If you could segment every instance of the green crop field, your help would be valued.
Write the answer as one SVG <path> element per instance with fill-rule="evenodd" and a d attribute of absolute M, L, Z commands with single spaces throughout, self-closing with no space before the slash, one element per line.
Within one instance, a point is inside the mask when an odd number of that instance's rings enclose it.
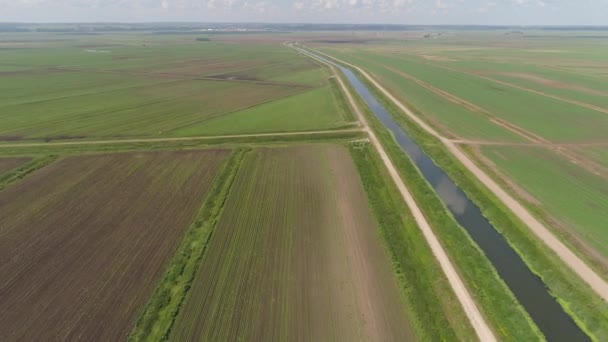
<path fill-rule="evenodd" d="M 595 147 L 584 147 L 579 149 L 579 152 L 582 153 L 592 160 L 598 163 L 603 165 L 604 167 L 608 168 L 608 146 L 597 146 Z"/>
<path fill-rule="evenodd" d="M 470 74 L 452 70 L 436 65 L 429 65 L 428 61 L 416 57 L 387 54 L 368 50 L 362 51 L 354 49 L 347 53 L 341 52 L 335 54 L 331 47 L 323 50 L 338 57 L 355 62 L 363 60 L 368 63 L 362 67 L 369 68 L 369 64 L 377 66 L 369 69 L 382 80 L 392 77 L 393 88 L 400 89 L 400 95 L 421 111 L 436 115 L 429 117 L 437 121 L 439 126 L 454 127 L 458 117 L 463 119 L 456 127 L 461 138 L 476 138 L 480 136 L 463 135 L 463 130 L 472 130 L 476 128 L 484 133 L 484 138 L 495 136 L 503 141 L 505 136 L 494 127 L 488 129 L 488 125 L 496 126 L 489 118 L 485 118 L 480 112 L 489 113 L 485 116 L 495 117 L 515 125 L 531 134 L 556 142 L 577 142 L 596 141 L 605 138 L 608 130 L 608 110 L 601 112 L 520 89 L 507 86 L 486 79 L 482 79 Z M 412 83 L 401 85 L 408 75 L 444 92 L 443 101 L 429 100 L 427 94 L 418 89 L 411 91 Z M 446 108 L 446 101 L 454 104 L 456 100 L 473 104 L 475 109 L 462 103 L 454 109 Z M 457 99 L 448 98 L 449 94 Z M 425 88 L 418 84 L 417 88 Z M 476 117 L 478 124 L 474 124 Z"/>
<path fill-rule="evenodd" d="M 0 141 L 116 138 L 131 137 L 163 137 L 281 132 L 334 129 L 351 123 L 352 119 L 347 117 L 339 92 L 330 90 L 334 85 L 325 69 L 279 44 L 198 41 L 193 37 L 166 37 L 163 41 L 145 36 L 129 35 L 101 35 L 87 38 L 75 36 L 59 41 L 48 40 L 44 45 L 34 40 L 7 40 L 0 53 Z M 308 103 L 313 106 L 308 111 L 302 103 Z"/>
<path fill-rule="evenodd" d="M 215 230 L 183 308 L 177 317 L 170 340 L 178 341 L 211 340 L 284 340 L 296 338 L 307 340 L 401 340 L 411 335 L 395 278 L 365 198 L 356 169 L 347 150 L 338 146 L 311 146 L 274 149 L 257 149 L 246 155 L 229 195 L 221 220 Z"/>
<path fill-rule="evenodd" d="M 515 180 L 522 189 L 532 197 L 524 196 L 532 206 L 537 206 L 546 212 L 551 213 L 558 221 L 553 224 L 563 230 L 563 226 L 573 228 L 582 240 L 577 245 L 597 250 L 603 255 L 608 256 L 608 232 L 605 224 L 608 220 L 608 183 L 605 178 L 588 172 L 579 166 L 560 157 L 556 154 L 544 148 L 528 148 L 500 146 L 482 147 L 483 154 L 489 158 L 501 172 L 504 172 L 506 176 Z"/>
<path fill-rule="evenodd" d="M 320 25 L 315 32 L 301 31 L 306 26 L 247 24 L 246 33 L 236 24 L 217 24 L 218 29 L 206 29 L 197 24 L 0 24 L 0 274 L 0 340 L 45 340 L 212 341 L 269 340 L 353 341 L 476 340 L 476 321 L 485 321 L 499 341 L 542 340 L 545 327 L 534 303 L 514 289 L 509 266 L 500 265 L 463 224 L 446 196 L 403 151 L 393 133 L 376 118 L 361 96 L 345 97 L 344 88 L 355 90 L 344 75 L 303 54 L 299 47 L 315 49 L 360 66 L 448 140 L 460 148 L 598 270 L 608 272 L 608 236 L 602 224 L 608 220 L 608 135 L 608 41 L 600 33 L 527 31 L 522 36 L 497 30 L 383 29 L 382 33 Z M 536 238 L 435 138 L 425 133 L 374 88 L 371 93 L 421 149 L 467 194 L 532 272 L 541 278 L 521 278 L 541 281 L 576 327 L 596 341 L 607 337 L 605 304 Z M 445 262 L 436 257 L 442 247 L 481 314 L 473 319 L 454 288 L 461 284 L 445 274 Z M 426 219 L 441 247 L 429 248 L 429 232 L 416 224 Z M 396 177 L 403 179 L 408 191 L 398 187 Z M 415 204 L 403 200 L 410 193 Z"/>
<path fill-rule="evenodd" d="M 525 30 L 522 34 L 512 34 L 507 31 L 483 32 L 433 33 L 432 40 L 420 33 L 392 33 L 383 38 L 358 37 L 363 43 L 333 44 L 329 42 L 309 44 L 314 48 L 363 68 L 445 137 L 456 141 L 487 171 L 568 243 L 603 270 L 608 252 L 605 247 L 607 236 L 604 227 L 608 191 L 604 190 L 608 173 L 608 156 L 605 152 L 608 134 L 608 40 L 590 33 L 580 32 L 551 33 Z"/>

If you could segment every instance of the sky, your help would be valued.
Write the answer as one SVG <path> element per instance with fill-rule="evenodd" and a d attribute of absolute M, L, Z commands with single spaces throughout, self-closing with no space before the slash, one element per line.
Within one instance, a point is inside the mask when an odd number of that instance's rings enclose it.
<path fill-rule="evenodd" d="M 182 21 L 201 22 L 334 23 L 419 24 L 468 25 L 608 25 L 608 0 L 0 0 L 0 22 L 178 22 Z"/>

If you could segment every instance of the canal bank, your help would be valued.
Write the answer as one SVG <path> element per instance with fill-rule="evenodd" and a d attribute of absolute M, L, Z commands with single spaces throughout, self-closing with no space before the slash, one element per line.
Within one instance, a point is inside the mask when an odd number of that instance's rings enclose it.
<path fill-rule="evenodd" d="M 374 96 L 370 90 L 349 69 L 316 54 L 313 56 L 340 69 L 352 87 L 361 97 L 377 118 L 391 133 L 402 150 L 416 166 L 422 175 L 435 191 L 458 222 L 481 249 L 493 265 L 497 272 L 548 339 L 558 341 L 583 341 L 589 339 L 551 295 L 540 278 L 530 270 L 521 258 L 481 213 L 479 209 L 451 179 L 442 169 L 437 166 L 403 130 Z"/>

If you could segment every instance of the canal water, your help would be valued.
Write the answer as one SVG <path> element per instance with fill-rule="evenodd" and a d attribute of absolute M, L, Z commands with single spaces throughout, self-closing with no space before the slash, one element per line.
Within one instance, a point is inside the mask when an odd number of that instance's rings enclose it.
<path fill-rule="evenodd" d="M 463 227 L 482 250 L 519 301 L 549 341 L 591 341 L 550 294 L 542 280 L 529 269 L 521 258 L 483 215 L 480 210 L 450 178 L 441 168 L 436 165 L 393 119 L 370 91 L 351 70 L 321 56 L 304 50 L 300 51 L 338 67 L 375 115 L 394 136 L 401 149 L 407 154 L 453 215 L 458 223 Z"/>

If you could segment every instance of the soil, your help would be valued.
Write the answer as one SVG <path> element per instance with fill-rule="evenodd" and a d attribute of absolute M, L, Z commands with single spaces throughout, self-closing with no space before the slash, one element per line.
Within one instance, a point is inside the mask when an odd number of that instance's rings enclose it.
<path fill-rule="evenodd" d="M 20 166 L 31 160 L 33 158 L 26 157 L 22 157 L 24 158 L 0 158 L 0 176 L 4 173 Z"/>
<path fill-rule="evenodd" d="M 38 171 L 0 193 L 0 318 L 0 341 L 98 340 L 103 341 L 125 340 L 143 306 L 154 289 L 156 282 L 164 272 L 178 244 L 197 212 L 227 151 L 212 150 L 206 151 L 136 153 L 67 157 Z"/>

